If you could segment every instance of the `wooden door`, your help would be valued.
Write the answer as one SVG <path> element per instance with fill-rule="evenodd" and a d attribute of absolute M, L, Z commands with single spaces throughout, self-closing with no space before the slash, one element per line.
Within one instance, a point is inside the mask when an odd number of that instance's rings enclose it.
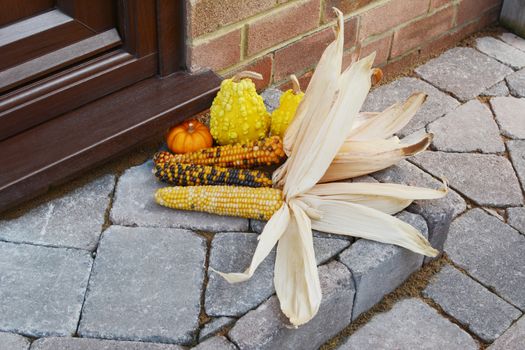
<path fill-rule="evenodd" d="M 125 150 L 166 127 L 179 106 L 183 112 L 176 116 L 179 119 L 206 107 L 220 80 L 211 71 L 191 75 L 184 72 L 184 24 L 182 0 L 0 0 L 0 210 L 40 192 L 45 191 L 47 187 Z M 73 170 L 63 164 L 74 159 L 78 161 Z M 174 90 L 183 87 L 187 90 L 178 92 Z"/>
<path fill-rule="evenodd" d="M 0 105 L 0 141 L 84 104 L 157 73 L 156 44 L 155 1 L 79 0 L 57 0 L 55 4 L 47 0 L 0 0 L 4 15 L 0 20 L 4 25 L 0 30 Z M 22 6 L 31 3 L 32 7 Z"/>

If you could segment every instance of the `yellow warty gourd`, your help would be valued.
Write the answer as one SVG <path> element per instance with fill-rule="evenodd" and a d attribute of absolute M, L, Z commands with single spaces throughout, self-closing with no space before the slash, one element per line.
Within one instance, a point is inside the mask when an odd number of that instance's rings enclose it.
<path fill-rule="evenodd" d="M 299 83 L 295 75 L 291 75 L 290 77 L 293 84 L 293 89 L 290 89 L 283 93 L 280 99 L 280 104 L 278 108 L 273 111 L 271 118 L 271 136 L 276 135 L 282 138 L 284 134 L 294 117 L 298 106 L 304 95 L 300 88 Z"/>
<path fill-rule="evenodd" d="M 259 73 L 251 72 L 242 72 L 237 74 L 232 79 L 226 79 L 221 83 L 221 87 L 211 106 L 210 115 L 210 130 L 213 137 L 219 145 L 224 145 L 258 140 L 266 137 L 268 133 L 270 122 L 270 117 L 266 109 L 262 97 L 256 93 L 255 84 L 248 78 L 263 79 Z"/>

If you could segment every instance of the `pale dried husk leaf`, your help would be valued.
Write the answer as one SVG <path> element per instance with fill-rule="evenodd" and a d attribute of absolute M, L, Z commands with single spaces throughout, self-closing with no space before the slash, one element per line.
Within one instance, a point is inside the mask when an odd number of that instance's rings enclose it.
<path fill-rule="evenodd" d="M 404 209 L 415 200 L 426 200 L 443 198 L 448 193 L 448 188 L 445 183 L 444 187 L 438 190 L 397 184 L 373 183 L 327 183 L 315 185 L 308 193 L 300 197 L 308 199 L 309 194 L 315 196 L 321 199 L 342 201 L 366 206 L 383 212 L 387 214 L 394 214 Z"/>
<path fill-rule="evenodd" d="M 415 155 L 425 150 L 432 143 L 432 134 L 425 134 L 419 139 L 412 143 L 406 143 L 394 137 L 386 140 L 380 139 L 361 141 L 347 140 L 340 149 L 329 168 L 323 176 L 320 182 L 329 182 L 351 178 L 369 174 L 389 167 L 410 156 Z"/>
<path fill-rule="evenodd" d="M 368 93 L 371 86 L 370 78 L 372 65 L 375 53 L 349 67 L 340 77 L 338 89 L 335 93 L 335 97 L 331 101 L 325 101 L 324 104 L 331 103 L 332 107 L 325 118 L 315 118 L 306 129 L 303 142 L 299 142 L 286 162 L 289 164 L 288 171 L 285 178 L 283 191 L 287 198 L 291 198 L 313 187 L 322 177 L 344 142 L 347 132 L 351 127 L 355 117 L 358 113 Z"/>
<path fill-rule="evenodd" d="M 307 199 L 303 197 L 303 201 L 321 213 L 322 217 L 318 220 L 312 220 L 312 228 L 319 231 L 351 236 L 364 238 L 379 242 L 390 244 L 394 244 L 424 255 L 433 257 L 437 255 L 438 251 L 431 247 L 427 239 L 416 229 L 410 225 L 392 216 L 375 209 L 362 205 L 340 201 L 323 199 L 310 195 Z"/>
<path fill-rule="evenodd" d="M 322 297 L 313 244 L 310 219 L 293 200 L 290 205 L 293 213 L 293 218 L 288 228 L 279 241 L 277 248 L 276 259 L 274 269 L 274 283 L 277 295 L 280 302 L 281 309 L 293 325 L 298 326 L 308 322 L 318 311 Z"/>
<path fill-rule="evenodd" d="M 283 138 L 283 142 L 284 150 L 289 159 L 294 158 L 293 148 L 300 144 L 305 136 L 306 130 L 309 126 L 311 121 L 316 119 L 319 115 L 324 116 L 329 113 L 331 105 L 322 101 L 332 101 L 335 93 L 338 88 L 339 78 L 342 65 L 342 56 L 344 45 L 344 38 L 339 34 L 334 41 L 328 46 L 323 53 L 312 76 L 304 96 L 297 109 L 296 113 Z M 291 162 L 287 161 L 273 173 L 273 182 L 279 187 L 283 187 L 285 177 Z M 342 28 L 339 32 L 344 31 L 342 14 L 339 10 L 335 10 L 338 17 L 338 26 Z"/>
<path fill-rule="evenodd" d="M 400 130 L 410 121 L 419 109 L 426 99 L 427 95 L 423 93 L 415 93 L 407 99 L 403 105 L 395 104 L 378 115 L 367 120 L 358 127 L 354 127 L 348 135 L 348 139 L 355 141 L 378 139 L 387 139 Z"/>

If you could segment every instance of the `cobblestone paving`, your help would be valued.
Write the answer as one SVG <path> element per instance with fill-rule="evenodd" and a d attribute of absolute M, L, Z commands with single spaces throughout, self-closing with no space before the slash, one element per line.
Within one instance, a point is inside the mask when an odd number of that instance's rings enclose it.
<path fill-rule="evenodd" d="M 170 210 L 156 205 L 151 194 L 160 186 L 151 175 L 151 161 L 127 170 L 121 175 L 106 175 L 14 218 L 0 218 L 0 350 L 122 349 L 143 350 L 208 349 L 317 349 L 400 285 L 414 272 L 430 261 L 399 247 L 313 232 L 324 300 L 317 316 L 307 325 L 292 330 L 281 313 L 272 284 L 274 258 L 271 254 L 248 283 L 228 285 L 208 268 L 239 272 L 247 266 L 265 222 Z M 355 181 L 390 182 L 439 188 L 442 175 L 448 179 L 451 189 L 446 199 L 416 202 L 397 216 L 425 233 L 433 245 L 447 254 L 447 263 L 414 298 L 398 300 L 389 311 L 377 314 L 344 339 L 338 337 L 340 349 L 488 349 L 525 349 L 525 218 L 524 197 L 525 183 L 525 40 L 508 33 L 497 37 L 478 38 L 473 48 L 454 48 L 418 67 L 413 74 L 373 90 L 365 104 L 365 110 L 377 111 L 420 90 L 430 95 L 421 110 L 399 136 L 429 131 L 437 134 L 430 150 L 390 168 Z M 266 106 L 276 108 L 280 92 L 271 88 L 264 93 Z"/>

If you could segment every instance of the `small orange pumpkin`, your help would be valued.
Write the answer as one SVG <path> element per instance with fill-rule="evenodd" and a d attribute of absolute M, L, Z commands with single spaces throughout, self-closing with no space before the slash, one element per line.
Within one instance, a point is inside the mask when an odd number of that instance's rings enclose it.
<path fill-rule="evenodd" d="M 174 153 L 187 153 L 197 151 L 204 148 L 208 148 L 212 146 L 213 142 L 212 136 L 208 128 L 200 122 L 196 120 L 189 120 L 173 127 L 168 131 L 167 138 L 167 147 Z"/>

